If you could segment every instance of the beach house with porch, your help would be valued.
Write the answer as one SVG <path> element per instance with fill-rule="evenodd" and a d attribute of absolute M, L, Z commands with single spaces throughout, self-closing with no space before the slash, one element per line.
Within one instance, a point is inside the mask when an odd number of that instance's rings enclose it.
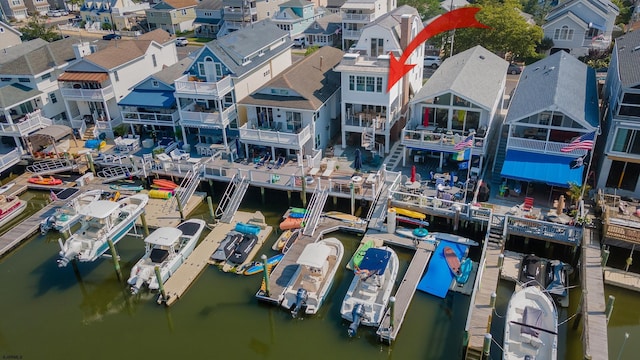
<path fill-rule="evenodd" d="M 607 124 L 603 132 L 603 147 L 598 153 L 603 154 L 600 160 L 597 183 L 598 188 L 604 188 L 623 196 L 640 197 L 640 50 L 640 31 L 634 31 L 625 34 L 617 39 L 611 56 L 611 60 L 605 84 L 603 97 L 604 115 Z"/>
<path fill-rule="evenodd" d="M 240 127 L 240 140 L 245 147 L 245 154 L 250 154 L 250 148 L 259 150 L 254 155 L 259 155 L 261 149 L 268 149 L 272 160 L 298 157 L 299 164 L 307 156 L 315 157 L 322 149 L 326 148 L 332 135 L 339 133 L 340 89 L 340 75 L 332 69 L 342 60 L 343 51 L 332 47 L 322 47 L 317 51 L 291 66 L 259 89 L 239 102 L 239 108 L 247 114 L 248 122 Z"/>
<path fill-rule="evenodd" d="M 258 89 L 291 65 L 291 49 L 292 43 L 287 32 L 280 29 L 268 19 L 231 33 L 208 43 L 197 52 L 184 75 L 175 81 L 175 96 L 178 100 L 181 127 L 185 143 L 194 143 L 186 136 L 193 133 L 197 148 L 202 150 L 205 155 L 210 155 L 211 146 L 220 143 L 224 149 L 228 149 L 228 128 L 237 129 L 247 121 L 247 114 L 237 109 L 236 103 Z"/>
<path fill-rule="evenodd" d="M 584 156 L 587 150 L 561 151 L 576 138 L 598 131 L 599 122 L 598 99 L 595 71 L 566 52 L 561 51 L 526 67 L 521 76 L 511 101 L 505 122 L 506 128 L 500 136 L 506 137 L 506 147 L 498 146 L 494 171 L 513 182 L 509 187 L 509 193 L 513 189 L 525 195 L 527 190 L 521 183 L 537 183 L 563 188 L 569 188 L 569 181 L 581 185 L 584 179 L 583 175 L 588 159 L 583 159 L 584 166 L 571 166 L 573 161 Z M 504 162 L 500 164 L 502 157 Z"/>
<path fill-rule="evenodd" d="M 460 168 L 469 168 L 468 162 L 473 156 L 472 168 L 478 176 L 488 154 L 491 135 L 496 131 L 499 113 L 502 108 L 502 100 L 506 85 L 507 62 L 481 46 L 475 46 L 445 60 L 410 102 L 410 119 L 402 132 L 401 144 L 406 148 L 403 154 L 403 166 L 408 158 L 415 163 L 425 162 L 430 157 L 436 157 L 439 162 L 438 168 L 442 169 L 447 162 L 460 160 Z M 460 150 L 456 149 L 456 145 L 471 137 L 473 145 L 466 157 L 454 158 Z"/>
<path fill-rule="evenodd" d="M 342 49 L 346 51 L 354 44 L 360 40 L 364 27 L 371 23 L 378 18 L 393 11 L 396 7 L 396 0 L 346 0 L 340 9 L 342 20 Z"/>
<path fill-rule="evenodd" d="M 162 70 L 164 66 L 170 66 L 178 61 L 174 42 L 167 42 L 169 35 L 166 31 L 159 29 L 140 36 L 137 40 L 111 41 L 108 47 L 98 51 L 89 43 L 74 44 L 73 48 L 79 61 L 68 67 L 58 78 L 61 93 L 69 118 L 71 127 L 78 130 L 80 136 L 84 136 L 88 126 L 93 136 L 104 133 L 106 137 L 114 137 L 113 130 L 123 122 L 117 102 L 127 96 L 136 84 L 151 74 Z"/>
<path fill-rule="evenodd" d="M 405 124 L 403 116 L 410 97 L 422 87 L 423 69 L 420 65 L 413 67 L 402 80 L 397 83 L 387 92 L 390 52 L 399 58 L 409 42 L 424 28 L 418 13 L 413 7 L 402 6 L 380 17 L 362 29 L 362 34 L 356 46 L 357 52 L 345 54 L 337 69 L 341 74 L 341 98 L 342 144 L 343 148 L 350 144 L 360 146 L 377 154 L 382 155 L 389 152 L 392 141 L 396 140 Z M 407 64 L 423 64 L 423 47 L 421 43 L 416 50 L 408 57 Z"/>
<path fill-rule="evenodd" d="M 302 34 L 315 20 L 325 15 L 325 9 L 316 7 L 313 2 L 306 0 L 290 0 L 280 5 L 280 10 L 274 16 L 272 20 L 278 27 L 289 32 L 292 39 L 298 39 L 300 44 L 304 47 L 309 43 Z"/>

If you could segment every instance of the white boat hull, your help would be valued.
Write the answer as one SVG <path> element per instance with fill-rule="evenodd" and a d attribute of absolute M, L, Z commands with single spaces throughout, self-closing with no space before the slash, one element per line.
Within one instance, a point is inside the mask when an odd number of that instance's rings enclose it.
<path fill-rule="evenodd" d="M 22 200 L 18 200 L 17 203 L 18 205 L 7 213 L 0 215 L 0 228 L 2 227 L 18 216 L 26 209 L 27 203 L 27 202 Z"/>

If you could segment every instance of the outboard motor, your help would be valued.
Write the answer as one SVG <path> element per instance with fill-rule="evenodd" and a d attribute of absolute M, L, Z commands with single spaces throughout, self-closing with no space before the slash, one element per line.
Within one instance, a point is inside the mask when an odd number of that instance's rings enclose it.
<path fill-rule="evenodd" d="M 51 217 L 48 217 L 45 221 L 41 222 L 40 227 L 40 231 L 43 236 L 47 234 L 48 231 L 52 228 L 55 221 L 55 219 L 52 215 Z"/>
<path fill-rule="evenodd" d="M 351 338 L 352 337 L 356 336 L 357 332 L 357 330 L 363 318 L 365 318 L 365 309 L 363 304 L 359 303 L 358 303 L 353 307 L 352 312 L 352 318 L 353 320 L 348 329 L 348 334 Z"/>
<path fill-rule="evenodd" d="M 291 314 L 293 318 L 297 318 L 298 313 L 302 307 L 306 305 L 306 301 L 308 298 L 308 293 L 304 288 L 300 288 L 297 292 L 296 297 L 296 302 L 293 309 L 291 310 Z"/>

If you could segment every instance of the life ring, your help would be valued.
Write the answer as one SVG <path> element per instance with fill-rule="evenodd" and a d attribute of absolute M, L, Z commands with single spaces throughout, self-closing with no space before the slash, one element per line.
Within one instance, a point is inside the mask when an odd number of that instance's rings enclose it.
<path fill-rule="evenodd" d="M 363 178 L 360 176 L 353 176 L 351 179 L 352 182 L 361 182 Z"/>
<path fill-rule="evenodd" d="M 428 235 L 428 230 L 424 228 L 417 228 L 413 230 L 413 235 L 417 237 L 424 237 Z"/>

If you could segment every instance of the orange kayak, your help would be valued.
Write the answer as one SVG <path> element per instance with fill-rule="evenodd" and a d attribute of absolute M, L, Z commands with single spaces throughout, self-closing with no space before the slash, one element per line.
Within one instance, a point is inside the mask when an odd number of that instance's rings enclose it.
<path fill-rule="evenodd" d="M 285 220 L 281 222 L 279 226 L 281 230 L 287 230 L 298 229 L 302 227 L 303 227 L 303 219 L 301 218 L 286 218 Z"/>
<path fill-rule="evenodd" d="M 27 180 L 30 183 L 41 185 L 59 185 L 63 183 L 64 182 L 60 179 L 55 178 L 51 176 L 47 177 L 38 176 L 36 177 L 32 177 Z"/>
<path fill-rule="evenodd" d="M 159 188 L 166 189 L 174 189 L 180 186 L 172 181 L 164 179 L 154 179 L 153 182 L 153 184 L 158 186 Z"/>

